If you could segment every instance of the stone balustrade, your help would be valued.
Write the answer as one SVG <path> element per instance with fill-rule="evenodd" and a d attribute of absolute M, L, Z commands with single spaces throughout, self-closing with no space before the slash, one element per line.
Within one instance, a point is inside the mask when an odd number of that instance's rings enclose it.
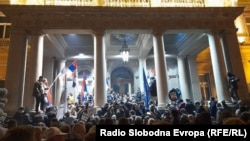
<path fill-rule="evenodd" d="M 8 38 L 2 38 L 4 39 L 0 39 L 0 48 L 8 48 L 10 44 L 10 39 Z"/>

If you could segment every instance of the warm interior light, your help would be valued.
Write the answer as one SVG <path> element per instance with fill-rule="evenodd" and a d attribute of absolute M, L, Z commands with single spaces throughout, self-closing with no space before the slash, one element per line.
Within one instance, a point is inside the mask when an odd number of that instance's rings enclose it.
<path fill-rule="evenodd" d="M 121 54 L 124 62 L 128 62 L 129 51 L 122 51 Z"/>
<path fill-rule="evenodd" d="M 78 57 L 79 56 L 80 57 L 84 57 L 84 54 L 83 53 L 79 53 Z"/>
<path fill-rule="evenodd" d="M 120 53 L 122 56 L 123 60 L 125 63 L 128 62 L 129 58 L 129 53 L 128 44 L 127 46 L 125 35 L 124 36 L 124 42 L 121 49 L 120 48 Z"/>
<path fill-rule="evenodd" d="M 238 41 L 240 44 L 244 44 L 245 40 L 245 37 L 238 36 L 240 37 L 238 37 Z"/>

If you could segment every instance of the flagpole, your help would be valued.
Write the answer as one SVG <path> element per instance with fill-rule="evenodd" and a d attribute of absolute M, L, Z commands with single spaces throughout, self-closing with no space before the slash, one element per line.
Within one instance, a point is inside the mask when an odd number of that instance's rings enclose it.
<path fill-rule="evenodd" d="M 58 77 L 56 77 L 48 88 L 49 91 L 55 82 L 59 77 L 59 75 L 56 76 Z"/>
<path fill-rule="evenodd" d="M 58 78 L 64 74 L 66 74 L 68 70 L 68 69 L 63 73 L 59 73 L 56 77 L 48 88 L 49 91 L 53 85 Z"/>
<path fill-rule="evenodd" d="M 77 61 L 75 60 L 74 60 L 69 67 L 65 68 L 62 69 L 66 70 L 62 72 L 64 73 L 59 73 L 53 81 L 49 87 L 48 89 L 49 91 L 55 82 L 61 75 L 66 74 L 69 69 L 71 69 L 72 64 Z M 61 71 L 60 70 L 60 72 L 61 72 Z"/>
<path fill-rule="evenodd" d="M 65 98 L 64 101 L 65 101 L 64 105 L 65 103 L 64 108 L 64 112 L 65 114 L 68 108 L 67 105 L 68 107 L 67 96 L 68 98 L 67 91 L 67 74 L 65 74 L 65 78 L 63 79 L 65 79 L 64 84 Z"/>

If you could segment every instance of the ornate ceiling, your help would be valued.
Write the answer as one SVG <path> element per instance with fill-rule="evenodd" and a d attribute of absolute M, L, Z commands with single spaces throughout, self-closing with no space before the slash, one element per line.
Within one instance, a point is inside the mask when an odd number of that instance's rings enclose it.
<path fill-rule="evenodd" d="M 147 31 L 132 30 L 128 32 L 120 30 L 108 30 L 105 35 L 106 57 L 110 60 L 112 60 L 120 58 L 119 54 L 119 50 L 120 50 L 124 41 L 124 34 L 125 36 L 126 42 L 130 50 L 130 59 L 134 59 L 145 58 L 149 57 L 153 55 L 153 51 L 152 47 L 153 47 L 152 35 Z M 83 53 L 86 57 L 84 59 L 92 60 L 93 58 L 94 42 L 92 34 L 76 34 L 70 33 L 66 34 L 65 32 L 61 34 L 47 34 L 45 41 L 45 53 L 46 57 L 54 57 L 71 59 L 75 59 L 79 53 Z M 192 30 L 185 29 L 181 30 L 169 30 L 168 32 L 164 33 L 163 37 L 165 52 L 169 55 L 183 55 L 192 54 L 194 55 L 208 46 L 208 42 L 203 30 Z M 66 53 L 59 53 L 55 50 L 64 50 Z M 198 48 L 199 45 L 199 49 L 191 52 L 191 48 Z M 77 59 L 81 59 L 80 55 Z M 56 51 L 51 51 L 51 49 L 54 50 Z"/>

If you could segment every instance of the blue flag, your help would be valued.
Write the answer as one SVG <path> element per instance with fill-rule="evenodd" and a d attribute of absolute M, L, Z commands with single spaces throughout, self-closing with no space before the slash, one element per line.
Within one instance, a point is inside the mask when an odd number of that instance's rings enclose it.
<path fill-rule="evenodd" d="M 150 94 L 149 87 L 145 73 L 144 68 L 143 71 L 143 77 L 144 91 L 144 96 L 145 94 L 144 99 L 144 104 L 146 109 L 150 109 L 149 108 Z"/>
<path fill-rule="evenodd" d="M 72 72 L 74 72 L 76 70 L 77 66 L 77 61 L 75 59 L 70 66 L 67 68 Z"/>

